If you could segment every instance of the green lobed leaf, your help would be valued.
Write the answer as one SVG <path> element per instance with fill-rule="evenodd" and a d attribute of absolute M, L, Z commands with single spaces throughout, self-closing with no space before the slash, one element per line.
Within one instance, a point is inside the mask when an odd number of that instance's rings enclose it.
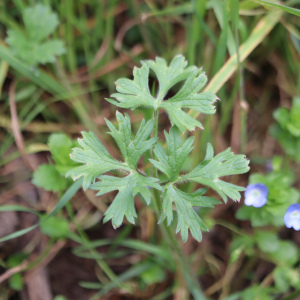
<path fill-rule="evenodd" d="M 70 156 L 73 161 L 85 164 L 67 171 L 66 177 L 71 176 L 75 180 L 83 176 L 84 177 L 83 186 L 86 190 L 92 182 L 94 182 L 96 177 L 108 171 L 119 169 L 124 170 L 129 172 L 136 171 L 138 161 L 142 154 L 153 146 L 156 142 L 157 138 L 148 139 L 154 125 L 153 120 L 149 120 L 147 123 L 143 120 L 137 133 L 134 139 L 132 140 L 131 126 L 129 117 L 126 113 L 123 117 L 122 113 L 116 112 L 116 116 L 119 123 L 119 129 L 118 131 L 110 121 L 106 120 L 107 124 L 111 131 L 110 133 L 116 141 L 124 157 L 125 162 L 124 163 L 114 160 L 106 149 L 93 133 L 82 132 L 83 139 L 78 139 L 79 144 L 82 148 L 75 147 Z"/>
<path fill-rule="evenodd" d="M 103 145 L 97 138 L 94 133 L 90 132 L 82 132 L 83 139 L 78 139 L 78 143 L 82 148 L 75 147 L 70 155 L 71 159 L 76 162 L 84 164 L 82 166 L 76 167 L 70 170 L 66 173 L 66 177 L 70 176 L 73 180 L 77 180 L 78 178 L 83 177 L 83 188 L 86 190 L 92 182 L 94 182 L 96 177 L 103 173 L 116 169 L 121 169 L 129 171 L 132 170 L 125 164 L 114 160 Z"/>
<path fill-rule="evenodd" d="M 118 92 L 111 95 L 118 101 L 107 99 L 108 101 L 120 107 L 134 109 L 140 105 L 157 109 L 162 108 L 166 110 L 170 118 L 172 125 L 176 125 L 183 133 L 186 129 L 193 130 L 197 127 L 203 128 L 200 122 L 188 115 L 183 109 L 188 108 L 207 114 L 211 114 L 215 113 L 215 108 L 213 104 L 217 98 L 215 95 L 209 92 L 199 94 L 198 92 L 203 88 L 207 81 L 207 77 L 202 70 L 194 66 L 186 68 L 187 63 L 183 55 L 176 55 L 168 67 L 166 60 L 157 57 L 156 60 L 142 61 L 142 68 L 134 68 L 133 74 L 135 79 L 131 80 L 122 77 L 116 83 L 116 88 Z M 148 84 L 149 78 L 149 67 L 155 72 L 159 82 L 159 89 L 157 97 L 153 98 L 150 93 Z M 182 87 L 176 95 L 169 99 L 163 99 L 171 88 L 182 80 L 186 80 Z"/>
<path fill-rule="evenodd" d="M 55 29 L 59 23 L 57 14 L 52 12 L 50 7 L 41 4 L 37 4 L 33 6 L 26 8 L 23 13 L 23 18 L 30 40 L 40 42 L 48 37 Z"/>
<path fill-rule="evenodd" d="M 46 215 L 40 218 L 40 226 L 42 233 L 50 237 L 57 238 L 65 238 L 69 233 L 69 224 L 67 220 L 63 218 L 52 216 L 49 217 Z"/>
<path fill-rule="evenodd" d="M 143 64 L 141 68 L 134 67 L 133 72 L 134 79 L 130 80 L 126 78 L 122 78 L 116 81 L 116 88 L 118 92 L 111 95 L 113 97 L 117 99 L 119 103 L 113 100 L 105 99 L 117 106 L 124 108 L 129 108 L 134 109 L 139 106 L 143 106 L 155 108 L 155 99 L 151 95 L 149 88 L 148 81 L 149 71 L 149 67 L 147 64 Z"/>
<path fill-rule="evenodd" d="M 34 67 L 39 63 L 45 64 L 46 63 L 55 61 L 55 56 L 65 53 L 64 43 L 60 40 L 53 40 L 47 41 L 46 39 L 55 29 L 59 23 L 57 14 L 52 12 L 50 7 L 40 4 L 36 5 L 25 9 L 23 13 L 23 19 L 26 29 L 26 33 L 16 29 L 12 30 L 8 30 L 8 34 L 6 41 L 10 46 L 15 56 L 19 58 L 27 64 Z"/>
<path fill-rule="evenodd" d="M 176 232 L 181 232 L 182 241 L 186 242 L 188 238 L 188 230 L 190 229 L 192 236 L 198 241 L 202 241 L 202 235 L 201 230 L 208 231 L 207 227 L 204 224 L 198 215 L 193 208 L 193 206 L 212 207 L 217 204 L 220 204 L 220 201 L 211 197 L 203 196 L 204 193 L 206 193 L 207 189 L 200 189 L 193 193 L 189 194 L 183 192 L 178 189 L 171 184 L 165 185 L 165 190 L 163 194 L 163 202 L 162 213 L 161 217 L 159 221 L 161 223 L 166 217 L 168 225 L 170 225 L 173 219 L 173 210 L 172 206 L 174 201 L 178 217 L 178 223 L 177 227 Z"/>
<path fill-rule="evenodd" d="M 187 62 L 184 56 L 178 55 L 174 57 L 169 66 L 164 58 L 156 57 L 155 61 L 151 60 L 145 62 L 155 73 L 159 82 L 159 88 L 158 99 L 161 99 L 165 96 L 169 89 L 179 82 L 187 78 L 191 74 L 193 70 L 198 69 L 195 67 L 190 67 L 186 68 L 187 66 Z"/>
<path fill-rule="evenodd" d="M 138 192 L 140 192 L 141 187 L 152 187 L 157 189 L 162 190 L 161 186 L 157 183 L 158 179 L 153 178 L 149 177 L 145 177 L 141 175 L 136 172 L 134 172 L 125 177 L 121 178 L 110 176 L 103 175 L 98 177 L 101 181 L 95 183 L 90 186 L 91 189 L 100 191 L 97 194 L 98 196 L 115 190 L 119 191 L 117 195 L 105 214 L 104 223 L 112 219 L 112 223 L 114 228 L 119 227 L 122 223 L 125 215 L 129 222 L 134 224 L 134 218 L 137 217 L 134 205 L 134 195 Z M 139 189 L 135 189 L 137 186 Z"/>
<path fill-rule="evenodd" d="M 35 57 L 36 63 L 46 64 L 47 63 L 54 63 L 55 61 L 55 56 L 59 56 L 65 53 L 65 50 L 63 41 L 59 40 L 51 40 L 45 42 L 40 45 L 39 45 L 33 50 L 31 55 Z"/>
<path fill-rule="evenodd" d="M 67 186 L 67 182 L 66 181 L 57 170 L 55 166 L 53 165 L 47 164 L 43 164 L 38 167 L 38 169 L 34 171 L 33 176 L 32 183 L 38 187 L 43 188 L 47 191 L 52 191 L 56 192 L 64 190 Z"/>
<path fill-rule="evenodd" d="M 211 144 L 207 144 L 206 156 L 203 162 L 198 165 L 194 170 L 187 174 L 181 177 L 182 180 L 189 180 L 197 182 L 210 187 L 214 189 L 218 193 L 226 203 L 228 197 L 236 201 L 240 200 L 241 196 L 239 192 L 245 190 L 245 188 L 225 182 L 225 181 L 220 180 L 220 177 L 237 174 L 242 174 L 248 172 L 249 168 L 249 162 L 244 155 L 236 155 L 228 149 L 218 154 L 214 157 L 214 152 Z"/>
<path fill-rule="evenodd" d="M 152 138 L 147 140 L 154 127 L 154 123 L 153 118 L 146 123 L 145 124 L 145 120 L 142 120 L 140 127 L 134 139 L 132 141 L 131 123 L 128 114 L 123 115 L 117 111 L 116 116 L 119 123 L 119 132 L 115 127 L 110 121 L 106 120 L 106 122 L 111 131 L 109 134 L 112 135 L 122 153 L 125 160 L 129 167 L 135 169 L 138 161 L 142 154 L 148 150 L 157 142 L 158 138 Z"/>
<path fill-rule="evenodd" d="M 175 96 L 161 103 L 159 107 L 164 108 L 167 112 L 170 118 L 171 124 L 177 126 L 183 133 L 187 129 L 191 131 L 195 129 L 195 127 L 199 127 L 203 129 L 203 127 L 201 123 L 190 116 L 184 111 L 181 109 L 186 108 L 192 109 L 206 114 L 214 114 L 216 110 L 213 104 L 218 98 L 212 93 L 208 92 L 202 93 L 198 93 L 204 86 L 207 82 L 207 78 L 205 74 L 199 69 L 195 69 L 190 75 L 187 79 L 183 86 Z"/>
<path fill-rule="evenodd" d="M 195 137 L 190 137 L 182 144 L 180 131 L 176 126 L 172 126 L 168 134 L 166 131 L 164 132 L 166 139 L 168 155 L 164 148 L 158 144 L 155 145 L 154 153 L 158 159 L 158 161 L 151 159 L 149 159 L 153 165 L 167 175 L 167 176 L 170 181 L 174 181 L 178 178 L 180 174 L 180 170 L 186 158 L 193 148 L 192 145 Z"/>
<path fill-rule="evenodd" d="M 70 169 L 78 165 L 79 164 L 70 159 L 70 152 L 72 148 L 78 146 L 78 145 L 77 141 L 73 140 L 65 134 L 63 133 L 54 133 L 50 135 L 48 140 L 48 144 L 52 157 L 55 162 L 55 166 L 59 173 L 63 175 Z"/>

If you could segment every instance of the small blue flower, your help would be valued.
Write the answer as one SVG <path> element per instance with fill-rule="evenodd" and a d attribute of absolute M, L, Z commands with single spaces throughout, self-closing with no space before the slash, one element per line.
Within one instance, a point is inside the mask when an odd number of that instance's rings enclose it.
<path fill-rule="evenodd" d="M 284 221 L 287 228 L 291 228 L 292 226 L 296 231 L 300 230 L 300 204 L 294 204 L 290 205 L 284 217 Z"/>
<path fill-rule="evenodd" d="M 267 201 L 268 189 L 264 184 L 259 183 L 257 184 L 251 184 L 247 186 L 245 193 L 245 205 L 249 206 L 260 207 L 264 206 L 265 205 Z"/>

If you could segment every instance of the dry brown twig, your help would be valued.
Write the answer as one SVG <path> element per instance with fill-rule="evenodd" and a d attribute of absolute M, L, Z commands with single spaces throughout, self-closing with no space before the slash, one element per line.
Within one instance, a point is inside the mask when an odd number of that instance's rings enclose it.
<path fill-rule="evenodd" d="M 16 81 L 14 80 L 11 84 L 9 90 L 9 100 L 11 116 L 12 127 L 13 135 L 14 136 L 17 147 L 26 166 L 32 171 L 36 169 L 37 167 L 35 163 L 29 161 L 28 157 L 25 150 L 24 142 L 23 137 L 21 133 L 18 119 L 17 110 L 15 99 L 15 93 Z"/>

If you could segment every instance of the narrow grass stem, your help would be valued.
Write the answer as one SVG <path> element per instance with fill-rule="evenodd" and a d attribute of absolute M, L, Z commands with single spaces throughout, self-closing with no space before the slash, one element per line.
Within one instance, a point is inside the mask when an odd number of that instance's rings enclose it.
<path fill-rule="evenodd" d="M 199 283 L 190 265 L 190 263 L 184 254 L 182 250 L 176 237 L 171 229 L 168 225 L 166 219 L 160 226 L 164 235 L 169 239 L 169 243 L 175 254 L 175 258 L 178 264 L 178 267 L 182 270 L 185 281 L 189 290 L 193 296 L 197 300 L 204 300 L 206 299 L 200 288 Z M 160 217 L 161 211 L 162 209 L 161 192 L 155 189 L 154 190 L 154 203 L 158 219 Z M 157 137 L 158 133 L 158 121 L 159 111 L 157 110 L 153 113 L 154 122 L 153 138 Z M 156 167 L 152 165 L 152 175 L 154 178 L 158 178 L 158 171 Z M 151 153 L 151 157 L 155 160 L 155 155 L 152 149 Z"/>
<path fill-rule="evenodd" d="M 90 246 L 90 241 L 88 237 L 81 227 L 76 221 L 71 207 L 69 203 L 66 206 L 67 211 L 69 216 L 71 220 L 75 226 L 77 231 L 78 232 L 81 239 L 82 243 L 89 251 L 94 258 L 97 263 L 102 270 L 111 281 L 117 281 L 118 278 L 104 260 L 97 258 L 97 254 L 95 250 Z M 122 288 L 126 289 L 126 285 L 117 283 L 120 288 Z"/>

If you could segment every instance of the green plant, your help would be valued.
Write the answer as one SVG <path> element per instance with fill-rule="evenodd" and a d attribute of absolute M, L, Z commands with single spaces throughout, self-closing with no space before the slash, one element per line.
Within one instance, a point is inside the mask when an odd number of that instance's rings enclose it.
<path fill-rule="evenodd" d="M 278 140 L 280 144 L 283 148 L 287 155 L 288 155 L 297 162 L 300 162 L 300 97 L 294 97 L 292 107 L 290 110 L 284 107 L 281 107 L 274 111 L 273 116 L 277 122 L 270 128 L 270 132 L 273 137 Z"/>
<path fill-rule="evenodd" d="M 169 226 L 173 219 L 173 203 L 175 204 L 178 221 L 177 230 L 181 232 L 182 240 L 186 241 L 188 237 L 188 229 L 196 240 L 201 241 L 202 237 L 201 230 L 208 230 L 192 206 L 211 207 L 220 203 L 216 198 L 204 196 L 208 188 L 200 189 L 193 193 L 185 193 L 178 188 L 178 184 L 187 181 L 193 181 L 210 187 L 216 191 L 226 203 L 228 196 L 235 201 L 240 200 L 240 193 L 244 188 L 222 181 L 220 177 L 247 172 L 249 162 L 244 155 L 234 155 L 229 149 L 215 156 L 212 146 L 208 144 L 205 158 L 195 169 L 184 175 L 180 175 L 180 170 L 185 160 L 192 149 L 193 137 L 190 137 L 182 144 L 179 128 L 183 132 L 193 130 L 197 127 L 202 127 L 201 123 L 189 116 L 183 109 L 188 108 L 207 114 L 215 113 L 215 109 L 213 105 L 217 98 L 213 93 L 198 93 L 208 80 L 202 70 L 195 67 L 187 67 L 187 63 L 182 55 L 177 55 L 168 66 L 164 59 L 158 58 L 154 61 L 144 61 L 141 68 L 133 68 L 134 80 L 121 78 L 116 83 L 118 93 L 112 94 L 118 101 L 108 99 L 108 101 L 120 107 L 134 109 L 140 106 L 150 107 L 153 111 L 153 118 L 147 122 L 143 120 L 135 137 L 132 137 L 130 118 L 127 114 L 115 113 L 119 126 L 118 130 L 110 121 L 106 120 L 110 133 L 115 140 L 124 158 L 124 162 L 116 161 L 92 132 L 82 132 L 83 139 L 78 140 L 80 148 L 74 148 L 71 157 L 72 161 L 83 164 L 70 170 L 65 175 L 70 176 L 75 180 L 83 176 L 83 187 L 99 191 L 97 195 L 102 195 L 114 190 L 119 191 L 113 202 L 105 214 L 104 223 L 112 218 L 112 223 L 115 228 L 120 226 L 125 215 L 129 222 L 133 223 L 136 216 L 134 205 L 134 197 L 137 193 L 149 204 L 153 199 L 162 223 L 166 217 Z M 165 130 L 167 152 L 158 142 L 158 113 L 161 108 L 165 109 L 169 116 L 172 126 L 168 134 Z M 139 171 L 137 164 L 141 156 L 149 149 L 153 149 L 153 155 L 150 161 L 153 165 L 153 173 L 151 178 Z M 156 99 L 151 95 L 148 84 L 150 68 L 154 71 L 159 82 L 159 89 Z M 180 90 L 171 99 L 163 99 L 168 92 L 175 84 L 185 81 Z M 124 177 L 109 176 L 100 174 L 114 170 L 121 170 L 128 174 Z M 166 175 L 167 181 L 161 182 L 158 177 L 157 168 Z M 149 191 L 151 187 L 153 194 Z"/>
<path fill-rule="evenodd" d="M 51 153 L 53 162 L 50 164 L 44 164 L 40 165 L 38 169 L 33 173 L 32 183 L 39 187 L 43 188 L 47 191 L 51 191 L 58 192 L 64 190 L 71 185 L 72 181 L 65 177 L 66 172 L 71 169 L 75 166 L 79 165 L 70 159 L 69 154 L 72 148 L 78 145 L 77 141 L 70 139 L 66 134 L 60 133 L 54 133 L 49 136 L 48 143 L 49 149 Z"/>
<path fill-rule="evenodd" d="M 53 32 L 59 23 L 57 14 L 51 11 L 50 7 L 41 4 L 37 4 L 27 8 L 23 11 L 22 16 L 26 31 L 24 32 L 20 29 L 8 29 L 6 41 L 9 45 L 14 55 L 15 56 L 31 67 L 36 67 L 39 63 L 43 64 L 51 62 L 51 63 L 55 62 L 55 56 L 61 55 L 65 53 L 64 43 L 60 39 L 47 40 L 48 36 L 53 33 Z"/>
<path fill-rule="evenodd" d="M 289 169 L 282 168 L 282 160 L 278 157 L 274 157 L 272 165 L 273 170 L 268 174 L 264 175 L 259 173 L 251 174 L 249 181 L 250 184 L 258 184 L 256 183 L 264 184 L 268 189 L 267 201 L 265 205 L 261 207 L 245 206 L 245 205 L 239 208 L 236 214 L 236 218 L 242 220 L 250 220 L 253 227 L 257 227 L 261 226 L 270 225 L 280 226 L 284 225 L 284 215 L 288 207 L 299 200 L 300 196 L 298 190 L 292 187 L 295 181 L 295 177 L 292 171 Z"/>

